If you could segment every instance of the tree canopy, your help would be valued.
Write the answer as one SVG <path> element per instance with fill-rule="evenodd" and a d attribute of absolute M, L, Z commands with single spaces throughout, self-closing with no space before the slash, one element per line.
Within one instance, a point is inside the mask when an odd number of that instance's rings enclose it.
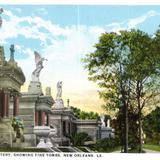
<path fill-rule="evenodd" d="M 154 36 L 139 30 L 133 29 L 129 31 L 121 31 L 118 33 L 110 32 L 112 33 L 105 33 L 100 36 L 99 41 L 95 46 L 95 51 L 92 53 L 87 55 L 83 60 L 85 67 L 88 71 L 89 75 L 89 80 L 93 81 L 98 83 L 99 87 L 104 89 L 100 93 L 100 97 L 104 99 L 106 103 L 104 108 L 108 109 L 114 109 L 118 108 L 123 114 L 124 119 L 123 124 L 124 122 L 126 145 L 125 145 L 127 149 L 128 137 L 128 110 L 133 113 L 137 115 L 137 120 L 139 124 L 139 152 L 143 151 L 142 150 L 142 137 L 141 139 L 142 131 L 142 109 L 146 106 L 156 104 L 160 102 L 158 97 L 160 92 L 160 56 L 159 52 L 160 46 L 160 32 L 158 29 L 154 35 Z"/>
<path fill-rule="evenodd" d="M 98 119 L 99 117 L 98 113 L 96 113 L 92 111 L 88 112 L 82 111 L 79 109 L 75 107 L 71 107 L 72 110 L 75 116 L 79 119 Z"/>

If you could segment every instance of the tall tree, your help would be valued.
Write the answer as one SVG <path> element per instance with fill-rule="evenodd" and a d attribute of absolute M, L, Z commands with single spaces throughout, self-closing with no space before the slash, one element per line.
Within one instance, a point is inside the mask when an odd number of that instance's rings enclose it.
<path fill-rule="evenodd" d="M 106 33 L 101 36 L 98 44 L 95 45 L 96 49 L 94 53 L 90 54 L 88 54 L 84 61 L 86 64 L 86 68 L 89 70 L 90 80 L 97 81 L 99 86 L 103 88 L 104 88 L 104 90 L 100 92 L 100 96 L 106 100 L 107 100 L 106 107 L 114 109 L 121 106 L 125 116 L 124 121 L 125 126 L 124 129 L 124 137 L 125 135 L 124 148 L 125 152 L 128 152 L 128 106 L 129 100 L 127 96 L 127 94 L 129 91 L 129 86 L 125 84 L 129 84 L 125 70 L 126 66 L 128 62 L 127 49 L 128 49 L 122 42 L 122 38 L 121 36 L 117 34 L 112 32 L 113 33 Z"/>
<path fill-rule="evenodd" d="M 142 152 L 142 111 L 145 106 L 154 99 L 154 104 L 160 102 L 156 98 L 159 94 L 159 84 L 157 83 L 159 80 L 159 70 L 156 69 L 159 68 L 159 62 L 160 58 L 159 51 L 157 53 L 157 48 L 159 44 L 157 40 L 157 36 L 153 38 L 146 33 L 139 30 L 131 30 L 133 31 L 127 33 L 127 36 L 125 34 L 125 37 L 129 37 L 129 41 L 126 42 L 130 50 L 129 59 L 129 64 L 126 69 L 127 74 L 130 79 L 130 84 L 131 88 L 130 93 L 130 105 L 136 110 L 134 110 L 137 115 L 138 113 L 139 135 L 139 149 L 138 147 L 139 152 Z"/>
<path fill-rule="evenodd" d="M 145 33 L 139 30 L 132 30 L 130 31 L 122 31 L 118 34 L 114 33 L 105 33 L 100 36 L 99 43 L 95 44 L 96 49 L 94 53 L 88 54 L 84 60 L 85 65 L 89 72 L 89 80 L 97 82 L 100 87 L 105 89 L 100 92 L 100 96 L 106 100 L 106 108 L 119 108 L 125 117 L 123 121 L 124 125 L 124 152 L 128 152 L 128 107 L 138 115 L 139 131 L 139 152 L 142 152 L 142 110 L 147 103 L 147 102 L 151 102 L 151 99 L 155 98 L 159 93 L 156 88 L 159 74 L 159 65 L 160 57 L 157 43 L 160 44 L 159 32 L 158 30 L 154 38 Z"/>

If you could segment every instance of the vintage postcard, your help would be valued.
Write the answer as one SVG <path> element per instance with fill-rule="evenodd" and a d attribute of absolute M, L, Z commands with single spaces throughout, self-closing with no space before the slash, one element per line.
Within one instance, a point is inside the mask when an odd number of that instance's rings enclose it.
<path fill-rule="evenodd" d="M 53 158 L 62 159 L 68 159 L 72 158 L 77 159 L 104 159 L 108 158 L 113 159 L 134 159 L 138 157 L 148 159 L 153 155 L 156 160 L 160 152 L 160 107 L 160 33 L 160 5 L 146 5 L 74 4 L 39 4 L 38 2 L 33 4 L 2 4 L 0 7 L 0 156 L 4 159 L 49 159 Z"/>

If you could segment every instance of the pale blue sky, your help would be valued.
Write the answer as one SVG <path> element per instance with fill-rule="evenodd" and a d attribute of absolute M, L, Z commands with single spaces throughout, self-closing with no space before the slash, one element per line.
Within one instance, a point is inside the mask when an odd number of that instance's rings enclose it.
<path fill-rule="evenodd" d="M 80 60 L 87 53 L 94 51 L 93 45 L 97 42 L 101 33 L 113 31 L 117 32 L 122 29 L 138 28 L 150 34 L 154 34 L 160 23 L 160 6 L 129 6 L 81 5 L 38 5 L 3 5 L 4 11 L 3 16 L 3 24 L 0 30 L 1 44 L 4 45 L 7 59 L 9 58 L 9 48 L 10 44 L 15 44 L 16 48 L 15 56 L 19 64 L 22 68 L 26 76 L 26 80 L 25 87 L 29 83 L 31 74 L 35 67 L 34 60 L 34 50 L 38 51 L 44 57 L 48 58 L 48 62 L 44 62 L 44 68 L 42 71 L 40 78 L 44 86 L 50 85 L 53 89 L 53 95 L 55 95 L 55 87 L 58 80 L 62 80 L 64 85 L 64 99 L 69 98 L 71 99 L 72 105 L 79 107 L 90 109 L 94 106 L 102 104 L 98 97 L 97 92 L 98 88 L 94 83 L 87 81 L 87 71 L 84 71 L 83 66 Z"/>
<path fill-rule="evenodd" d="M 61 27 L 67 27 L 65 26 L 71 27 L 69 26 L 80 24 L 78 25 L 93 26 L 100 26 L 105 28 L 105 26 L 114 22 L 121 23 L 119 22 L 124 22 L 124 27 L 126 22 L 130 19 L 146 14 L 147 12 L 152 10 L 156 12 L 160 12 L 160 6 L 118 6 L 112 5 L 114 6 L 96 5 L 98 6 L 92 5 L 83 5 L 79 6 L 73 5 L 48 5 L 44 6 L 40 5 L 7 5 L 9 6 L 3 5 L 4 9 L 11 11 L 14 14 L 20 17 L 31 16 L 31 17 L 38 16 L 42 18 L 47 21 L 48 20 L 52 21 L 53 23 L 58 25 Z M 137 25 L 137 28 L 139 28 L 147 32 L 152 33 L 156 30 L 158 26 L 160 21 L 158 20 L 159 16 L 159 15 L 155 16 L 147 19 L 144 23 Z M 39 47 L 39 42 L 32 39 L 28 40 L 32 43 L 27 43 L 26 39 L 22 36 L 19 36 L 15 38 L 9 38 L 7 41 L 10 43 L 15 43 L 15 41 L 20 45 L 26 44 L 25 45 L 26 47 L 37 48 L 41 49 L 40 45 Z M 25 22 L 21 23 L 22 26 L 27 25 L 29 25 Z M 42 32 L 48 32 L 44 29 L 41 29 Z M 7 15 L 3 17 L 7 19 Z M 16 58 L 21 58 L 21 56 L 20 56 Z M 58 38 L 62 38 L 64 37 L 60 37 Z"/>

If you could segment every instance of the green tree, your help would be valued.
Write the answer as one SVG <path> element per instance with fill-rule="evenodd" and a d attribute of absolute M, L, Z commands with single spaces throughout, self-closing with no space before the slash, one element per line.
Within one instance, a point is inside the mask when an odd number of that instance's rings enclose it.
<path fill-rule="evenodd" d="M 132 108 L 133 112 L 138 115 L 138 122 L 139 126 L 138 131 L 139 143 L 139 149 L 138 147 L 139 152 L 142 152 L 142 121 L 143 117 L 142 112 L 143 108 L 147 105 L 151 105 L 154 100 L 154 104 L 160 102 L 157 98 L 160 92 L 159 91 L 159 63 L 160 57 L 159 52 L 157 49 L 160 43 L 158 41 L 159 38 L 158 35 L 153 38 L 149 35 L 146 33 L 139 30 L 132 30 L 131 32 L 127 32 L 124 34 L 124 38 L 127 39 L 126 44 L 129 48 L 130 53 L 128 57 L 129 63 L 126 68 L 126 71 L 130 80 L 130 105 Z"/>
<path fill-rule="evenodd" d="M 127 48 L 122 42 L 122 36 L 112 32 L 113 33 L 106 33 L 101 36 L 98 43 L 95 45 L 96 49 L 94 53 L 90 54 L 88 54 L 84 61 L 86 64 L 86 68 L 88 69 L 90 77 L 88 79 L 99 83 L 97 84 L 102 88 L 104 88 L 104 90 L 100 92 L 100 96 L 107 102 L 105 107 L 107 108 L 114 109 L 118 108 L 122 106 L 125 117 L 124 121 L 125 127 L 125 137 L 124 146 L 125 152 L 128 152 L 128 103 L 128 99 L 127 94 L 129 90 L 129 86 L 125 84 L 129 84 L 125 70 L 127 63 L 128 63 Z"/>
<path fill-rule="evenodd" d="M 146 116 L 144 117 L 143 124 L 143 130 L 146 135 L 146 142 L 148 143 L 159 144 L 160 140 L 160 108 L 158 107 Z"/>
<path fill-rule="evenodd" d="M 105 108 L 115 109 L 119 108 L 123 115 L 124 133 L 124 151 L 128 153 L 128 109 L 132 110 L 136 114 L 138 114 L 139 132 L 139 142 L 138 140 L 139 148 L 139 152 L 142 152 L 142 139 L 141 135 L 142 125 L 142 111 L 143 107 L 160 93 L 157 90 L 157 82 L 159 75 L 159 63 L 160 57 L 158 49 L 159 45 L 159 31 L 157 31 L 156 36 L 152 37 L 146 33 L 139 30 L 133 30 L 129 31 L 120 31 L 119 34 L 111 32 L 102 34 L 98 42 L 95 46 L 96 50 L 92 53 L 85 56 L 87 57 L 83 60 L 89 72 L 89 80 L 97 82 L 100 87 L 104 89 L 100 92 L 100 96 L 107 102 Z"/>
<path fill-rule="evenodd" d="M 75 107 L 71 107 L 72 110 L 75 116 L 79 119 L 85 119 L 83 120 L 88 119 L 95 119 L 95 120 L 99 118 L 99 117 L 98 113 L 92 112 L 94 111 L 88 112 L 82 111 L 79 109 Z"/>

